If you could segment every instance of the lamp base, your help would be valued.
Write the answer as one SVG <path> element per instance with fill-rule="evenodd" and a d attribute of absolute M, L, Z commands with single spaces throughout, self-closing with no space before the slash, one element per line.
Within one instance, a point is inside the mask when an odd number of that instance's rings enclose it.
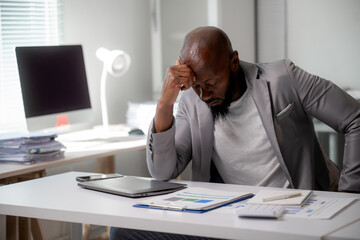
<path fill-rule="evenodd" d="M 102 125 L 98 125 L 93 128 L 93 129 L 99 138 L 103 138 L 105 139 L 110 138 L 123 137 L 127 137 L 129 136 L 128 132 L 132 129 L 125 124 L 117 124 L 115 125 L 106 125 L 108 126 Z"/>

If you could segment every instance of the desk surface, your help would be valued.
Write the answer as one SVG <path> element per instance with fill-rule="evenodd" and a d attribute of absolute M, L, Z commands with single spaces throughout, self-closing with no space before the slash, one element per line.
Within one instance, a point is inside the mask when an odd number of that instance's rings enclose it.
<path fill-rule="evenodd" d="M 49 161 L 26 165 L 18 164 L 0 163 L 0 179 L 16 176 L 50 168 L 87 160 L 92 159 L 105 157 L 114 155 L 121 152 L 140 149 L 145 149 L 146 143 L 146 139 L 143 135 L 143 137 L 134 136 L 134 137 L 129 136 L 114 139 L 110 139 L 110 141 L 98 141 L 76 142 L 63 142 L 66 147 L 65 158 L 60 159 L 52 161 Z"/>
<path fill-rule="evenodd" d="M 79 223 L 84 223 L 167 232 L 203 236 L 233 239 L 263 239 L 265 235 L 267 239 L 318 239 L 330 237 L 339 230 L 352 224 L 360 219 L 360 201 L 358 200 L 330 220 L 310 220 L 287 217 L 283 217 L 279 220 L 249 219 L 238 219 L 233 212 L 225 212 L 222 208 L 201 214 L 160 210 L 136 208 L 131 206 L 138 200 L 84 189 L 77 186 L 75 177 L 84 174 L 80 172 L 71 172 L 62 174 L 0 187 L 0 214 L 21 216 Z M 262 188 L 237 185 L 192 182 L 188 182 L 189 186 L 209 187 L 213 189 L 236 191 L 249 191 L 255 193 Z M 323 196 L 344 197 L 354 197 L 360 199 L 360 194 L 321 192 L 314 191 L 314 194 Z M 339 232 L 341 236 L 347 236 Z"/>

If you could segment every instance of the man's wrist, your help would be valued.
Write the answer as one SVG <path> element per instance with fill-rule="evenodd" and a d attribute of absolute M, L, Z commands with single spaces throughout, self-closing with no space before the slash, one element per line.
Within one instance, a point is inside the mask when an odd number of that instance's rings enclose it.
<path fill-rule="evenodd" d="M 158 134 L 158 132 L 162 132 L 167 130 L 171 127 L 173 119 L 173 105 L 172 105 L 161 103 L 161 101 L 159 101 L 157 106 L 156 113 L 154 121 L 155 130 Z"/>
<path fill-rule="evenodd" d="M 157 110 L 166 111 L 172 111 L 173 109 L 174 104 L 172 103 L 166 102 L 168 101 L 164 101 L 160 99 L 159 98 L 157 105 Z"/>

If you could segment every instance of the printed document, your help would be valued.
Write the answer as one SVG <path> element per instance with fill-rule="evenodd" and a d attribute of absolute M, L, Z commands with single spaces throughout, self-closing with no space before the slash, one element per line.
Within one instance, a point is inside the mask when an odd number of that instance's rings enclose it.
<path fill-rule="evenodd" d="M 285 206 L 285 210 L 283 216 L 284 217 L 290 217 L 310 219 L 330 219 L 336 214 L 340 212 L 349 205 L 357 199 L 355 198 L 336 198 L 330 197 L 312 196 L 302 207 L 298 206 Z M 246 200 L 228 205 L 226 207 L 216 210 L 228 213 L 235 213 L 238 209 L 243 207 L 247 205 L 248 199 Z"/>
<path fill-rule="evenodd" d="M 304 207 L 286 207 L 285 212 L 286 216 L 302 218 L 315 219 L 329 219 L 344 208 L 353 202 L 356 198 L 337 198 L 325 197 L 315 196 L 310 198 L 307 202 Z"/>
<path fill-rule="evenodd" d="M 185 211 L 206 211 L 236 201 L 253 196 L 253 194 L 248 192 L 236 192 L 222 191 L 205 188 L 189 187 L 188 188 L 173 193 L 155 197 L 148 198 L 144 200 L 139 201 L 138 204 L 134 205 L 136 207 L 146 207 L 151 208 L 172 210 Z"/>

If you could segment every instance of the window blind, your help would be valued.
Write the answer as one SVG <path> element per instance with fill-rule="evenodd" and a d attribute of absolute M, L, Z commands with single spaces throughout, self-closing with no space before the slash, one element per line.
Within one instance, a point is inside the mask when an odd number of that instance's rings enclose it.
<path fill-rule="evenodd" d="M 11 131 L 21 131 L 26 130 L 26 124 L 16 60 L 15 51 L 15 46 L 30 46 L 57 45 L 62 41 L 63 29 L 62 18 L 63 14 L 62 9 L 62 0 L 0 0 L 0 132 Z"/>

